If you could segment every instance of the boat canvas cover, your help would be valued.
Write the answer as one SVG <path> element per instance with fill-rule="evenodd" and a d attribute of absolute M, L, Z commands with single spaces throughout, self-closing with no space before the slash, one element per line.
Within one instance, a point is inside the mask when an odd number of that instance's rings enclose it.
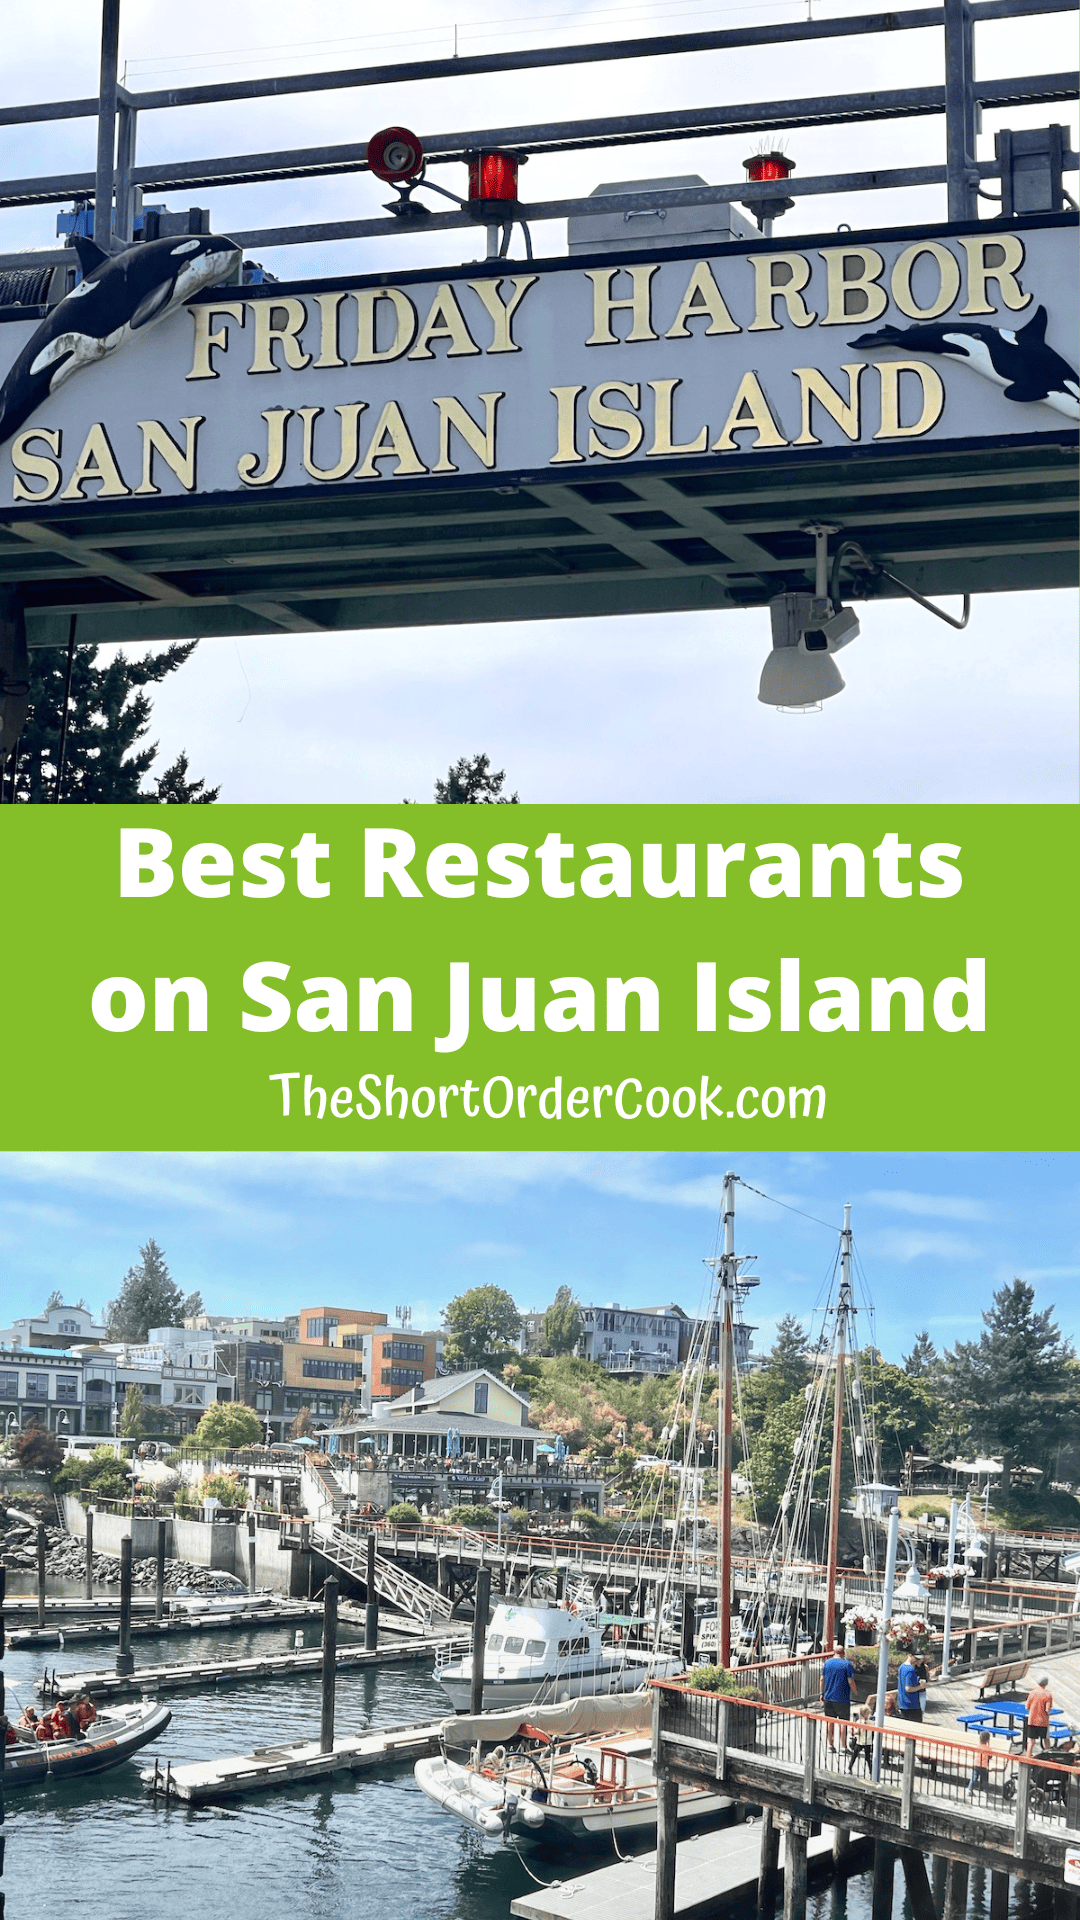
<path fill-rule="evenodd" d="M 582 1738 L 591 1735 L 620 1732 L 643 1734 L 652 1730 L 652 1697 L 648 1692 L 598 1696 L 580 1696 L 561 1706 L 529 1708 L 476 1715 L 456 1715 L 443 1722 L 442 1733 L 445 1740 L 455 1746 L 506 1742 L 514 1737 L 525 1724 L 555 1738 Z"/>

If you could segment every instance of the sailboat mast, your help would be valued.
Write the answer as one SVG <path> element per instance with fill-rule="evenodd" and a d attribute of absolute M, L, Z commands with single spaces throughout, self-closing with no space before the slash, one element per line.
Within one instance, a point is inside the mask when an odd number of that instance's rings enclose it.
<path fill-rule="evenodd" d="M 834 1651 L 841 1495 L 841 1472 L 847 1329 L 848 1317 L 852 1304 L 850 1271 L 851 1267 L 851 1247 L 850 1204 L 845 1204 L 843 1229 L 841 1235 L 841 1275 L 837 1314 L 837 1336 L 835 1362 L 833 1434 L 828 1513 L 828 1552 L 825 1595 L 824 1649 L 830 1654 Z"/>
<path fill-rule="evenodd" d="M 721 1666 L 731 1668 L 732 1561 L 731 1550 L 734 1343 L 733 1334 L 733 1311 L 738 1271 L 735 1255 L 734 1195 L 737 1176 L 729 1171 L 724 1177 L 722 1195 L 723 1234 L 718 1297 L 720 1364 L 719 1401 L 719 1455 L 718 1516 L 719 1548 L 718 1592 L 719 1641 Z"/>

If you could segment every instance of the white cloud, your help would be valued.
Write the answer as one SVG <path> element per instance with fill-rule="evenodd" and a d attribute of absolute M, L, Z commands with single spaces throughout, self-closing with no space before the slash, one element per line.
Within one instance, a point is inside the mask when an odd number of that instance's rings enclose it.
<path fill-rule="evenodd" d="M 893 1259 L 905 1263 L 929 1256 L 945 1261 L 976 1259 L 982 1251 L 975 1243 L 956 1234 L 886 1227 L 863 1238 L 863 1251 L 873 1257 Z"/>
<path fill-rule="evenodd" d="M 863 1196 L 865 1203 L 920 1217 L 972 1222 L 989 1222 L 995 1218 L 994 1208 L 987 1202 L 963 1196 L 912 1192 L 901 1189 L 875 1189 Z"/>

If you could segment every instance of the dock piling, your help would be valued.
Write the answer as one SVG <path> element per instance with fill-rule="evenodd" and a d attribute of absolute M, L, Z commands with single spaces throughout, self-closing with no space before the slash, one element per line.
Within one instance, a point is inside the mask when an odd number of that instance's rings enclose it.
<path fill-rule="evenodd" d="M 47 1544 L 46 1531 L 44 1525 L 39 1525 L 37 1529 L 36 1543 L 37 1555 L 37 1626 L 42 1629 L 45 1623 L 46 1601 L 46 1566 Z"/>
<path fill-rule="evenodd" d="M 785 1843 L 783 1897 L 783 1920 L 805 1920 L 807 1895 L 807 1843 L 809 1835 L 808 1822 L 793 1816 L 789 1825 L 785 1825 Z"/>
<path fill-rule="evenodd" d="M 1008 1920 L 1010 1885 L 1010 1877 L 1006 1872 L 992 1869 L 991 1877 L 990 1920 Z"/>
<path fill-rule="evenodd" d="M 156 1624 L 160 1625 L 163 1617 L 165 1574 L 166 1521 L 162 1519 L 157 1522 L 156 1539 L 156 1575 L 154 1617 Z"/>
<path fill-rule="evenodd" d="M 323 1625 L 321 1698 L 320 1753 L 333 1752 L 334 1740 L 338 1607 L 338 1581 L 328 1576 L 323 1587 Z"/>
<path fill-rule="evenodd" d="M 120 1608 L 117 1650 L 115 1668 L 117 1675 L 130 1676 L 134 1670 L 134 1659 L 131 1649 L 132 1556 L 133 1546 L 131 1533 L 123 1536 L 120 1543 Z"/>
<path fill-rule="evenodd" d="M 871 1920 L 892 1920 L 894 1883 L 895 1850 L 889 1843 L 879 1840 L 874 1844 Z"/>
<path fill-rule="evenodd" d="M 659 1776 L 657 1782 L 657 1841 L 654 1920 L 673 1920 L 675 1909 L 675 1886 L 677 1853 L 678 1781 Z"/>
<path fill-rule="evenodd" d="M 482 1566 L 477 1572 L 474 1593 L 474 1613 L 472 1629 L 472 1652 L 470 1694 L 470 1710 L 474 1715 L 482 1713 L 486 1638 L 489 1609 L 491 1581 L 491 1569 Z"/>
<path fill-rule="evenodd" d="M 364 1646 L 366 1650 L 372 1651 L 378 1648 L 378 1597 L 376 1587 L 376 1537 L 374 1532 L 369 1532 L 367 1540 Z"/>
<path fill-rule="evenodd" d="M 899 1849 L 913 1920 L 940 1920 L 922 1853 L 916 1848 L 904 1847 Z"/>
<path fill-rule="evenodd" d="M 775 1813 L 772 1808 L 764 1808 L 762 1817 L 760 1855 L 756 1910 L 758 1920 L 774 1920 L 778 1876 L 779 1848 L 779 1830 Z"/>
<path fill-rule="evenodd" d="M 247 1544 L 248 1582 L 249 1592 L 254 1596 L 256 1589 L 256 1518 L 254 1514 L 249 1514 L 247 1521 Z"/>
<path fill-rule="evenodd" d="M 84 1580 L 84 1597 L 88 1602 L 93 1600 L 93 1544 L 94 1516 L 92 1510 L 87 1510 L 85 1516 L 85 1557 Z"/>

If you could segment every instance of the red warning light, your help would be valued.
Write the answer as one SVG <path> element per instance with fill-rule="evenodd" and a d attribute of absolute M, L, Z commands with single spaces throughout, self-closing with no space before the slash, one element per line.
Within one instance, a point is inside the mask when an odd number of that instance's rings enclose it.
<path fill-rule="evenodd" d="M 471 207 L 486 203 L 513 203 L 518 199 L 518 170 L 526 156 L 512 152 L 490 150 L 472 153 L 468 157 L 468 200 Z"/>
<path fill-rule="evenodd" d="M 419 137 L 409 130 L 401 127 L 391 127 L 376 133 L 368 142 L 366 153 L 369 169 L 382 181 L 393 184 L 413 179 L 421 172 L 424 159 L 423 147 Z"/>
<path fill-rule="evenodd" d="M 772 152 L 753 155 L 743 163 L 746 170 L 748 179 L 752 182 L 783 181 L 790 177 L 795 168 L 796 163 L 780 152 Z"/>

